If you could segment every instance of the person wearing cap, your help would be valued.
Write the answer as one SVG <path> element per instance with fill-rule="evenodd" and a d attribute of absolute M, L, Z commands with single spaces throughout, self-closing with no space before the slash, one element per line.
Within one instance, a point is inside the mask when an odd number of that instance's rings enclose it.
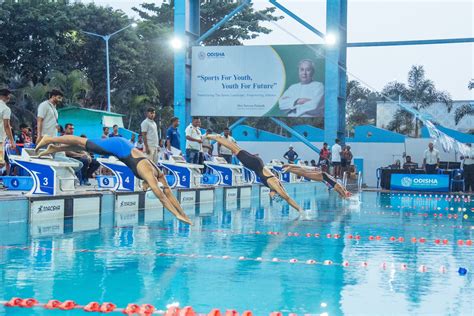
<path fill-rule="evenodd" d="M 16 144 L 14 139 L 10 122 L 11 115 L 11 111 L 7 104 L 10 100 L 12 92 L 8 89 L 0 89 L 0 168 L 5 165 L 4 155 L 4 145 L 7 138 L 8 138 L 11 150 L 16 148 Z"/>
<path fill-rule="evenodd" d="M 296 159 L 299 157 L 297 153 L 293 150 L 293 146 L 291 144 L 289 147 L 289 150 L 285 153 L 283 157 L 286 159 L 287 159 L 288 163 L 295 163 Z"/>
<path fill-rule="evenodd" d="M 471 142 L 466 144 L 470 149 L 467 155 L 460 157 L 463 161 L 463 165 L 465 184 L 465 191 L 468 192 L 473 192 L 474 190 L 474 147 L 473 149 Z"/>
<path fill-rule="evenodd" d="M 37 124 L 37 142 L 40 142 L 41 138 L 45 135 L 51 136 L 53 137 L 57 135 L 59 126 L 58 121 L 58 112 L 56 108 L 58 104 L 62 103 L 63 97 L 63 93 L 57 89 L 52 89 L 49 94 L 49 99 L 45 101 L 38 105 Z"/>

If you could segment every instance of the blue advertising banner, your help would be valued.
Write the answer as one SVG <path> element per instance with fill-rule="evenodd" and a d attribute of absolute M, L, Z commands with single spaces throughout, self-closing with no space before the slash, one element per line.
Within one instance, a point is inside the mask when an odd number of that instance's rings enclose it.
<path fill-rule="evenodd" d="M 444 192 L 449 192 L 449 175 L 441 174 L 392 174 L 391 177 L 390 188 L 393 190 L 415 191 Z"/>

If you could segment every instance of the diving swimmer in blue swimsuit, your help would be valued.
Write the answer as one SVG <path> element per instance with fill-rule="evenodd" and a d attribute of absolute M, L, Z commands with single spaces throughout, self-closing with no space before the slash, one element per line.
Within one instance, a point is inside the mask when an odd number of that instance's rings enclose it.
<path fill-rule="evenodd" d="M 108 155 L 115 156 L 132 170 L 135 176 L 144 181 L 142 185 L 144 190 L 150 188 L 166 209 L 167 208 L 179 220 L 192 225 L 190 220 L 183 210 L 175 196 L 173 195 L 164 175 L 159 168 L 140 151 L 134 148 L 132 144 L 127 140 L 121 137 L 117 137 L 105 139 L 90 139 L 69 135 L 65 135 L 60 137 L 54 137 L 44 136 L 36 146 L 36 151 L 43 147 L 49 147 L 38 155 L 42 156 L 58 152 L 69 151 L 77 151 L 84 150 L 101 155 Z M 159 183 L 161 183 L 161 189 Z"/>

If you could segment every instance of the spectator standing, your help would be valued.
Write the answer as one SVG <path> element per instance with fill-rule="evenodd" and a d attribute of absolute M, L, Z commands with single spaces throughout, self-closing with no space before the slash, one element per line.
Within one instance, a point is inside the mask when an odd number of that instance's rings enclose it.
<path fill-rule="evenodd" d="M 186 139 L 186 159 L 188 163 L 197 164 L 199 163 L 199 154 L 202 149 L 201 143 L 202 145 L 202 135 L 200 129 L 200 118 L 193 116 L 191 124 L 187 127 L 185 131 Z"/>
<path fill-rule="evenodd" d="M 299 156 L 298 155 L 294 150 L 292 144 L 291 146 L 290 144 L 289 149 L 283 156 L 283 158 L 287 159 L 288 163 L 293 164 L 297 160 Z"/>
<path fill-rule="evenodd" d="M 329 167 L 329 163 L 330 151 L 328 148 L 328 143 L 324 142 L 326 143 L 323 143 L 323 147 L 320 151 L 319 155 L 319 159 L 318 164 L 323 172 L 328 172 Z"/>
<path fill-rule="evenodd" d="M 353 155 L 351 151 L 351 147 L 349 146 L 345 146 L 343 152 L 342 151 L 341 164 L 342 166 L 342 160 L 344 160 L 343 171 L 344 172 L 349 171 L 353 157 Z"/>
<path fill-rule="evenodd" d="M 81 185 L 90 186 L 89 178 L 92 178 L 94 172 L 98 169 L 100 165 L 88 152 L 84 151 L 66 151 L 66 156 L 80 161 L 84 165 L 81 169 L 78 177 L 80 181 Z M 65 135 L 74 135 L 74 125 L 70 123 L 65 124 Z M 80 136 L 83 137 L 83 135 Z"/>
<path fill-rule="evenodd" d="M 113 132 L 109 134 L 109 137 L 123 137 L 119 132 L 118 130 L 119 128 L 117 124 L 113 125 Z"/>
<path fill-rule="evenodd" d="M 218 152 L 219 156 L 223 158 L 230 164 L 232 163 L 232 151 L 226 147 L 221 145 L 222 144 L 218 143 Z M 234 143 L 236 143 L 235 139 L 230 135 L 230 129 L 227 127 L 225 127 L 223 131 L 223 137 Z"/>
<path fill-rule="evenodd" d="M 143 139 L 144 145 L 144 149 L 146 154 L 150 160 L 156 163 L 158 161 L 159 147 L 159 140 L 156 121 L 154 121 L 155 117 L 155 109 L 151 107 L 147 109 L 146 117 L 141 124 L 141 132 Z"/>
<path fill-rule="evenodd" d="M 5 154 L 3 151 L 5 142 L 8 138 L 9 142 L 10 148 L 14 150 L 16 149 L 16 144 L 12 132 L 11 123 L 10 125 L 11 112 L 10 108 L 7 106 L 7 102 L 9 102 L 12 94 L 10 90 L 6 89 L 1 89 L 0 92 L 0 168 L 2 168 L 5 163 L 5 159 L 4 158 Z"/>
<path fill-rule="evenodd" d="M 423 163 L 425 171 L 428 174 L 432 174 L 436 173 L 436 169 L 438 168 L 439 164 L 439 152 L 438 150 L 434 148 L 434 145 L 431 141 L 428 145 L 428 149 L 425 150 L 424 155 Z"/>
<path fill-rule="evenodd" d="M 465 184 L 465 191 L 468 192 L 473 192 L 474 190 L 474 147 L 473 149 L 471 142 L 466 144 L 470 149 L 469 154 L 460 158 L 463 159 L 463 165 Z"/>
<path fill-rule="evenodd" d="M 101 137 L 103 139 L 107 139 L 109 136 L 109 127 L 103 127 L 103 133 Z"/>
<path fill-rule="evenodd" d="M 43 102 L 38 106 L 37 122 L 37 142 L 39 142 L 44 135 L 52 136 L 53 137 L 57 136 L 59 126 L 58 122 L 58 118 L 57 105 L 61 103 L 63 99 L 63 93 L 57 89 L 53 89 L 49 94 L 49 99 Z"/>
<path fill-rule="evenodd" d="M 340 144 L 340 140 L 339 139 L 335 139 L 335 144 L 332 146 L 331 151 L 332 154 L 331 159 L 334 169 L 334 177 L 339 178 L 342 176 L 341 161 L 341 156 L 342 148 Z"/>
<path fill-rule="evenodd" d="M 166 148 L 169 153 L 175 154 L 179 153 L 181 149 L 180 140 L 180 135 L 178 129 L 179 123 L 180 123 L 178 118 L 174 116 L 171 120 L 171 124 L 167 131 L 166 138 Z"/>

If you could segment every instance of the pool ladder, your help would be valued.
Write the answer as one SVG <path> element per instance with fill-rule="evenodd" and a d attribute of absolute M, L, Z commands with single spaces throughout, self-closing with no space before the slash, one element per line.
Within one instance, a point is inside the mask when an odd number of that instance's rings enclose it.
<path fill-rule="evenodd" d="M 362 181 L 363 181 L 362 177 L 362 173 L 360 170 L 357 174 L 357 190 L 360 192 L 362 188 Z M 342 181 L 342 185 L 347 188 L 348 180 L 348 172 L 344 172 Z"/>

